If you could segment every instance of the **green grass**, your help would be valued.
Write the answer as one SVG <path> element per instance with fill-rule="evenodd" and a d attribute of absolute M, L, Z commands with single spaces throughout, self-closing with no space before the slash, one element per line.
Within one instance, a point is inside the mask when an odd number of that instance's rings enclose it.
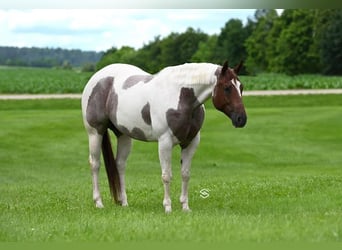
<path fill-rule="evenodd" d="M 161 182 L 156 143 L 134 142 L 133 151 L 129 159 L 127 173 L 127 190 L 130 207 L 124 208 L 113 205 L 109 193 L 104 168 L 101 172 L 101 185 L 105 208 L 100 210 L 93 207 L 91 180 L 87 159 L 87 137 L 82 124 L 79 100 L 0 101 L 0 173 L 0 241 L 116 241 L 239 242 L 296 242 L 300 241 L 319 242 L 342 242 L 342 160 L 341 156 L 342 142 L 342 99 L 340 95 L 310 96 L 246 97 L 245 101 L 248 114 L 248 125 L 242 129 L 234 129 L 224 116 L 211 108 L 207 109 L 201 143 L 194 157 L 190 185 L 190 204 L 193 213 L 182 213 L 178 200 L 180 192 L 179 149 L 174 149 L 173 168 L 174 178 L 172 184 L 173 213 L 169 215 L 164 214 L 162 203 L 163 190 Z M 200 189 L 209 189 L 209 198 L 203 199 L 200 195 Z"/>
<path fill-rule="evenodd" d="M 29 93 L 33 94 L 42 93 L 81 93 L 87 81 L 93 73 L 85 73 L 72 70 L 38 68 L 18 67 L 0 67 L 0 94 L 9 93 Z M 338 88 L 342 88 L 342 76 L 336 76 L 308 75 L 289 76 L 281 74 L 269 74 L 260 74 L 257 76 L 242 76 L 240 77 L 245 86 L 245 90 L 297 89 L 315 89 Z"/>

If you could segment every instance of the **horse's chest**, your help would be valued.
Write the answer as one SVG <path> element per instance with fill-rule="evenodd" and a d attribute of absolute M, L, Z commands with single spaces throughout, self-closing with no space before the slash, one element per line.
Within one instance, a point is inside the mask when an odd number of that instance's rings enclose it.
<path fill-rule="evenodd" d="M 166 116 L 168 125 L 171 130 L 173 134 L 177 139 L 182 147 L 186 147 L 192 140 L 200 130 L 203 123 L 204 117 L 204 110 L 203 106 L 200 106 L 195 109 L 183 110 L 178 110 L 172 109 L 168 110 Z"/>

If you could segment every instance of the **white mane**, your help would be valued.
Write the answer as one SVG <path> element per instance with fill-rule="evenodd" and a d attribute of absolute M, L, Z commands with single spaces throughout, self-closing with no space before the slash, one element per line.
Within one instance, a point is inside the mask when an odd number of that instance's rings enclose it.
<path fill-rule="evenodd" d="M 186 63 L 186 64 L 175 66 L 171 66 L 164 69 L 159 72 L 160 75 L 166 74 L 169 80 L 178 84 L 183 85 L 201 85 L 206 84 L 204 85 L 216 83 L 216 78 L 215 73 L 219 65 L 208 63 Z"/>

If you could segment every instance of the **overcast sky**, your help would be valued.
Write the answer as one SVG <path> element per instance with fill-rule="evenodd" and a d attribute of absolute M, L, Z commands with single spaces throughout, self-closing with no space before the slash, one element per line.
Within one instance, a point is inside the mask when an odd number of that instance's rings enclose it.
<path fill-rule="evenodd" d="M 156 9 L 152 10 L 138 9 L 134 10 L 114 9 L 103 10 L 95 9 L 85 9 L 81 10 L 75 9 L 38 9 L 34 10 L 26 9 L 11 9 L 13 10 L 0 9 L 0 46 L 37 47 L 44 47 L 104 51 L 114 46 L 118 48 L 124 45 L 140 48 L 145 44 L 154 39 L 155 36 L 160 35 L 164 37 L 173 32 L 183 32 L 189 27 L 198 28 L 208 34 L 218 34 L 227 21 L 233 18 L 237 18 L 246 23 L 248 17 L 253 17 L 255 10 L 251 9 L 220 9 L 216 10 L 210 9 L 195 10 L 191 9 Z"/>

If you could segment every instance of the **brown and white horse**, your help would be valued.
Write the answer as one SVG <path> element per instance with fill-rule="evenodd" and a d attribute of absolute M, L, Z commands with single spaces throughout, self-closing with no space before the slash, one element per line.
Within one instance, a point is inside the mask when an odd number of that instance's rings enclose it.
<path fill-rule="evenodd" d="M 237 75 L 243 63 L 241 63 L 231 70 L 227 62 L 222 66 L 206 63 L 193 63 L 165 68 L 155 75 L 149 74 L 137 67 L 126 64 L 112 64 L 95 73 L 88 82 L 82 94 L 82 105 L 83 121 L 89 137 L 89 160 L 92 172 L 93 192 L 93 197 L 96 207 L 103 207 L 99 189 L 99 181 L 98 177 L 100 164 L 101 146 L 111 192 L 115 201 L 123 206 L 128 206 L 125 185 L 125 171 L 126 161 L 130 152 L 132 138 L 143 141 L 157 141 L 164 189 L 164 195 L 163 204 L 166 212 L 171 212 L 170 184 L 172 176 L 171 165 L 172 148 L 176 145 L 181 145 L 181 166 L 182 186 L 180 200 L 184 211 L 190 210 L 188 203 L 188 183 L 190 176 L 190 168 L 192 159 L 200 140 L 200 131 L 204 118 L 204 102 L 211 97 L 215 107 L 229 117 L 235 127 L 245 127 L 247 118 L 242 100 L 242 93 L 243 87 Z M 117 138 L 117 153 L 115 158 L 112 151 L 108 129 L 112 130 Z"/>

